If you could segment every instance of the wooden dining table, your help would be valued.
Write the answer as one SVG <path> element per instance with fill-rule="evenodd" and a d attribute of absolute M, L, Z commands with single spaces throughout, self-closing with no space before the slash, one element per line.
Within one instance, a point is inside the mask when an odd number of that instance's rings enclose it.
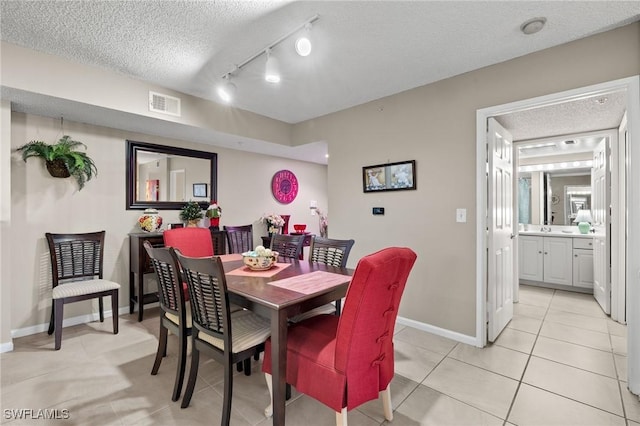
<path fill-rule="evenodd" d="M 339 299 L 345 296 L 353 270 L 348 268 L 334 267 L 319 263 L 289 259 L 280 259 L 273 268 L 267 271 L 251 271 L 243 264 L 241 255 L 237 254 L 219 256 L 223 262 L 231 302 L 247 308 L 260 315 L 270 319 L 271 333 L 273 392 L 273 425 L 285 425 L 285 407 L 287 336 L 288 318 Z"/>

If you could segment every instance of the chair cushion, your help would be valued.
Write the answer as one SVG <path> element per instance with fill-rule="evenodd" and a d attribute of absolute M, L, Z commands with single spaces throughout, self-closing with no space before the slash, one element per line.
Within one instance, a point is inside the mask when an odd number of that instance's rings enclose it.
<path fill-rule="evenodd" d="M 53 299 L 58 299 L 77 296 L 87 295 L 111 290 L 120 289 L 120 284 L 108 280 L 100 279 L 93 279 L 89 280 L 76 281 L 57 285 L 52 291 L 52 295 Z"/>
<path fill-rule="evenodd" d="M 232 341 L 232 352 L 237 353 L 258 345 L 264 342 L 270 336 L 270 321 L 247 310 L 242 310 L 231 313 Z M 224 341 L 208 334 L 201 332 L 197 334 L 200 339 L 216 347 L 221 350 L 224 350 Z"/>
<path fill-rule="evenodd" d="M 322 306 L 320 306 L 311 310 L 295 316 L 290 318 L 291 322 L 297 323 L 307 319 L 318 315 L 327 314 L 334 314 L 336 310 L 335 306 L 331 302 Z"/>
<path fill-rule="evenodd" d="M 346 382 L 345 374 L 335 369 L 335 349 L 337 328 L 340 317 L 333 315 L 319 315 L 288 327 L 287 347 L 287 382 L 295 386 L 297 390 L 313 397 L 338 412 L 347 404 L 343 399 Z M 271 339 L 266 341 L 263 368 L 264 372 L 271 373 Z"/>
<path fill-rule="evenodd" d="M 185 304 L 186 326 L 188 328 L 192 328 L 192 317 L 190 305 L 191 304 L 187 303 Z M 168 312 L 165 312 L 165 317 L 170 321 L 177 325 L 179 325 L 179 317 L 176 315 L 172 314 Z"/>

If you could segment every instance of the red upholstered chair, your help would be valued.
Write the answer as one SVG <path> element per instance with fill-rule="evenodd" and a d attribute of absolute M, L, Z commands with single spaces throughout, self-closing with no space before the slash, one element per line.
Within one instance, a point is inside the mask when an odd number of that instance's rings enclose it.
<path fill-rule="evenodd" d="M 177 249 L 184 255 L 190 257 L 210 257 L 214 255 L 211 231 L 207 228 L 191 227 L 186 227 L 167 230 L 163 232 L 163 238 L 166 247 L 173 247 Z"/>
<path fill-rule="evenodd" d="M 399 303 L 409 274 L 416 260 L 416 254 L 408 248 L 391 247 L 363 257 L 358 263 L 347 292 L 341 316 L 329 315 L 319 315 L 290 326 L 288 330 L 286 381 L 302 392 L 316 399 L 336 411 L 336 424 L 346 425 L 346 412 L 370 400 L 376 399 L 382 391 L 384 413 L 386 420 L 392 420 L 391 396 L 389 386 L 394 374 L 394 353 L 392 341 Z M 271 342 L 267 339 L 263 367 L 268 385 L 271 390 Z M 264 414 L 271 415 L 271 407 L 267 407 Z"/>

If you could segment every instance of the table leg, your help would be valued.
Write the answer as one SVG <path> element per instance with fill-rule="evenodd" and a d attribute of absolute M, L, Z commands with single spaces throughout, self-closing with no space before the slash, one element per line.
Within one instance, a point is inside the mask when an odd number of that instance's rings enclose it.
<path fill-rule="evenodd" d="M 138 277 L 138 301 L 137 299 L 138 305 L 138 322 L 141 322 L 143 320 L 144 300 L 144 274 L 139 272 Z"/>
<path fill-rule="evenodd" d="M 133 272 L 129 272 L 129 305 L 130 303 L 129 310 L 130 314 L 133 314 L 134 310 L 134 299 L 133 301 L 135 290 L 135 276 Z"/>
<path fill-rule="evenodd" d="M 285 425 L 285 419 L 286 366 L 287 344 L 287 317 L 285 311 L 281 310 L 277 311 L 272 311 L 271 318 L 271 336 L 273 395 L 273 415 L 272 419 L 273 425 Z"/>

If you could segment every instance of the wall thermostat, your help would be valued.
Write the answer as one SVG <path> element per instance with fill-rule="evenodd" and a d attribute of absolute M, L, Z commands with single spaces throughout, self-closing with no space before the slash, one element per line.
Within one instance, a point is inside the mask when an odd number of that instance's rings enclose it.
<path fill-rule="evenodd" d="M 385 211 L 384 207 L 373 207 L 372 211 L 373 215 L 384 215 L 384 211 Z"/>

